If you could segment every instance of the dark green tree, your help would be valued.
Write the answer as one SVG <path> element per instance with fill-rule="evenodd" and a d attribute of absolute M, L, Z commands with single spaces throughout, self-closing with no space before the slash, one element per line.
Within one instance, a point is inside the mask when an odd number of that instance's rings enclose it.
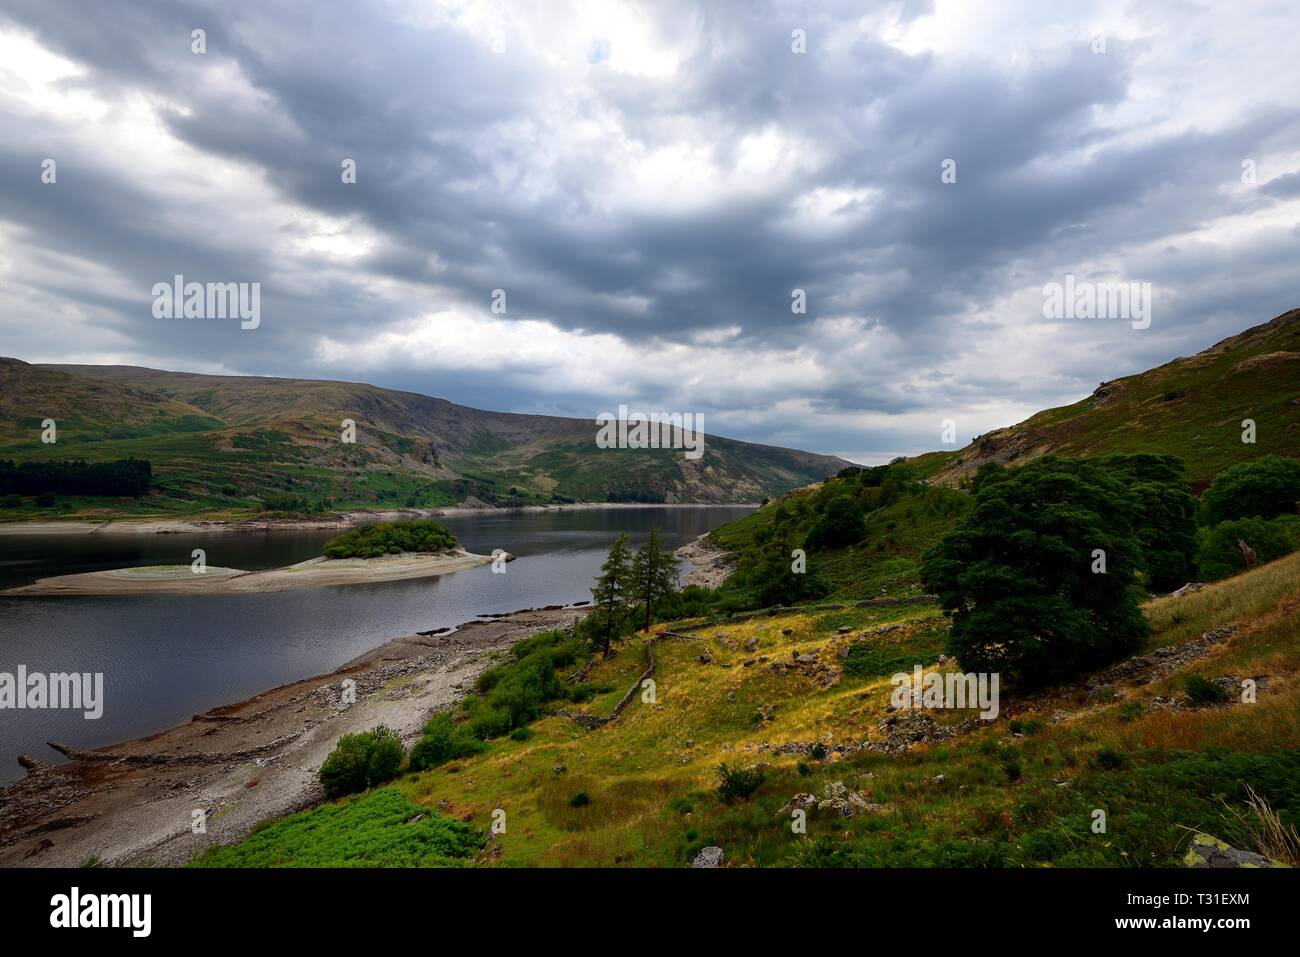
<path fill-rule="evenodd" d="M 996 672 L 1021 687 L 1036 687 L 1103 665 L 1137 649 L 1148 631 L 1133 587 L 1140 554 L 1132 522 L 1133 502 L 1120 482 L 1094 463 L 1048 456 L 1016 469 L 997 481 L 984 484 L 966 521 L 926 554 L 921 575 L 928 590 L 937 594 L 952 619 L 948 648 L 967 670 Z M 1104 554 L 1105 572 L 1097 572 L 1099 550 Z"/>
<path fill-rule="evenodd" d="M 810 529 L 805 540 L 805 546 L 810 549 L 827 549 L 847 546 L 859 542 L 865 533 L 865 523 L 861 508 L 848 495 L 839 495 L 827 502 L 822 513 Z"/>
<path fill-rule="evenodd" d="M 1202 524 L 1212 526 L 1227 520 L 1256 517 L 1267 519 L 1300 511 L 1300 461 L 1276 455 L 1268 455 L 1253 461 L 1239 464 L 1220 473 L 1201 496 Z"/>
<path fill-rule="evenodd" d="M 1147 574 L 1149 588 L 1153 591 L 1169 591 L 1186 583 L 1194 577 L 1196 565 L 1197 537 L 1195 520 L 1197 503 L 1189 491 L 1183 461 L 1174 456 L 1145 454 L 1112 455 L 1097 460 L 1097 464 L 1124 484 L 1133 502 L 1135 528 L 1141 553 L 1140 566 Z"/>
<path fill-rule="evenodd" d="M 632 570 L 633 561 L 626 534 L 621 534 L 613 543 L 592 589 L 592 599 L 595 613 L 598 617 L 604 657 L 609 657 L 612 637 L 618 633 L 627 617 L 633 589 Z"/>
<path fill-rule="evenodd" d="M 1256 518 L 1247 518 L 1222 522 L 1203 533 L 1197 557 L 1197 564 L 1202 580 L 1211 581 L 1232 576 L 1248 569 L 1238 542 L 1244 542 L 1255 551 L 1255 562 L 1262 565 L 1292 552 L 1300 542 L 1293 541 L 1284 523 L 1295 519 L 1281 519 L 1267 520 Z"/>
<path fill-rule="evenodd" d="M 785 537 L 777 537 L 761 546 L 748 583 L 760 607 L 795 604 L 801 601 L 824 597 L 829 591 L 828 586 L 807 563 L 806 556 L 803 561 L 806 570 L 800 572 L 795 570 L 794 546 L 791 540 Z"/>
<path fill-rule="evenodd" d="M 672 552 L 663 548 L 656 530 L 653 528 L 647 541 L 637 552 L 631 565 L 631 596 L 634 603 L 644 608 L 644 628 L 648 629 L 653 622 L 653 610 L 658 603 L 676 589 L 680 562 Z"/>
<path fill-rule="evenodd" d="M 1007 474 L 1007 467 L 999 462 L 983 462 L 976 470 L 969 482 L 971 491 L 976 494 L 985 483 L 998 480 Z"/>

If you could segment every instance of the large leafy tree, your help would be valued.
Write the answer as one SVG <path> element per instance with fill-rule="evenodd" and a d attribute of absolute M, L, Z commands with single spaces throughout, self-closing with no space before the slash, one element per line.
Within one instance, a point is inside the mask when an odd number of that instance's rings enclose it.
<path fill-rule="evenodd" d="M 656 530 L 652 529 L 648 540 L 637 552 L 631 563 L 631 598 L 634 604 L 641 605 L 644 610 L 644 628 L 648 629 L 653 622 L 653 610 L 656 605 L 675 591 L 681 562 L 671 551 L 663 548 Z"/>
<path fill-rule="evenodd" d="M 833 497 L 827 502 L 821 515 L 808 532 L 806 542 L 807 548 L 818 549 L 838 548 L 857 543 L 865 533 L 865 524 L 862 510 L 852 498 L 844 494 Z"/>
<path fill-rule="evenodd" d="M 830 589 L 813 568 L 807 566 L 806 555 L 803 563 L 804 571 L 796 571 L 793 540 L 787 535 L 778 535 L 761 544 L 748 584 L 760 606 L 790 605 L 802 601 L 825 596 Z"/>
<path fill-rule="evenodd" d="M 1097 460 L 1100 466 L 1123 483 L 1134 505 L 1134 524 L 1140 551 L 1140 566 L 1147 574 L 1149 588 L 1154 591 L 1170 591 L 1194 578 L 1197 546 L 1196 521 L 1197 504 L 1190 492 L 1182 460 L 1175 456 L 1145 454 L 1112 455 Z"/>
<path fill-rule="evenodd" d="M 1139 648 L 1147 630 L 1134 587 L 1140 551 L 1132 520 L 1135 504 L 1120 481 L 1093 462 L 1047 456 L 982 485 L 968 519 L 925 556 L 922 578 L 953 618 L 948 647 L 965 669 L 1001 673 L 1003 680 L 1024 687 L 1040 686 L 1110 662 Z M 1104 554 L 1105 571 L 1099 571 L 1098 549 Z"/>
<path fill-rule="evenodd" d="M 598 620 L 604 656 L 609 657 L 612 637 L 619 632 L 626 618 L 633 585 L 632 576 L 633 561 L 626 534 L 622 534 L 613 543 L 592 589 L 592 600 Z"/>
<path fill-rule="evenodd" d="M 1236 465 L 1219 474 L 1203 494 L 1201 502 L 1203 523 L 1209 527 L 1228 520 L 1256 517 L 1267 519 L 1300 511 L 1300 461 L 1276 455 L 1268 455 L 1258 459 Z"/>

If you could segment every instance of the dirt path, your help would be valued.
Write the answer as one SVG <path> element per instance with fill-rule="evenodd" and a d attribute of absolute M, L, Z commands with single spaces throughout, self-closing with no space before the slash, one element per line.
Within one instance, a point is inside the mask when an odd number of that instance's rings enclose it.
<path fill-rule="evenodd" d="M 195 852 L 213 843 L 228 844 L 243 838 L 259 823 L 320 802 L 317 770 L 341 735 L 387 723 L 411 745 L 432 713 L 458 701 L 489 662 L 488 655 L 536 632 L 571 625 L 586 609 L 567 608 L 524 611 L 466 625 L 448 635 L 399 637 L 328 674 L 282 686 L 233 705 L 216 708 L 159 735 L 87 751 L 59 748 L 73 760 L 54 766 L 33 762 L 25 779 L 0 792 L 0 866 L 79 866 L 92 857 L 107 865 L 183 866 Z M 344 707 L 341 701 L 345 678 L 355 682 L 356 703 Z M 195 810 L 206 814 L 206 834 L 192 831 Z"/>

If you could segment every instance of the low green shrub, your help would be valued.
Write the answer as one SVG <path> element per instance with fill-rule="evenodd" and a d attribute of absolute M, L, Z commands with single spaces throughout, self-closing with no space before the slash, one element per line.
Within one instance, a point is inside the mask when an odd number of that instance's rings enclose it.
<path fill-rule="evenodd" d="M 409 764 L 410 770 L 421 771 L 435 768 L 450 761 L 480 753 L 486 749 L 483 743 L 471 734 L 456 725 L 451 715 L 444 712 L 434 716 L 425 727 L 422 737 L 411 750 Z"/>
<path fill-rule="evenodd" d="M 327 796 L 331 798 L 362 791 L 396 777 L 404 755 L 401 740 L 395 731 L 381 725 L 373 730 L 342 736 L 319 770 L 319 778 Z"/>
<path fill-rule="evenodd" d="M 1095 767 L 1102 770 L 1121 770 L 1127 768 L 1130 763 L 1129 755 L 1124 752 L 1109 746 L 1104 746 L 1095 755 L 1092 762 Z"/>
<path fill-rule="evenodd" d="M 764 779 L 764 773 L 761 768 L 734 766 L 723 763 L 716 768 L 719 779 L 717 791 L 723 803 L 730 804 L 746 799 L 753 795 L 761 785 Z"/>
<path fill-rule="evenodd" d="M 1184 686 L 1189 698 L 1194 705 L 1214 705 L 1226 703 L 1229 699 L 1230 695 L 1227 689 L 1222 686 L 1199 675 L 1192 674 L 1185 677 Z"/>
<path fill-rule="evenodd" d="M 487 740 L 505 735 L 541 717 L 545 703 L 563 699 L 574 700 L 575 689 L 562 679 L 561 671 L 574 665 L 582 651 L 582 640 L 559 631 L 551 631 L 532 636 L 516 644 L 511 650 L 510 659 L 482 672 L 476 681 L 477 695 L 462 702 L 462 710 L 468 717 L 468 732 L 480 740 Z M 586 685 L 588 697 L 608 689 L 602 686 Z"/>
<path fill-rule="evenodd" d="M 1147 710 L 1145 704 L 1139 701 L 1134 701 L 1130 700 L 1125 702 L 1119 709 L 1118 714 L 1119 719 L 1124 722 L 1130 722 L 1142 716 Z"/>

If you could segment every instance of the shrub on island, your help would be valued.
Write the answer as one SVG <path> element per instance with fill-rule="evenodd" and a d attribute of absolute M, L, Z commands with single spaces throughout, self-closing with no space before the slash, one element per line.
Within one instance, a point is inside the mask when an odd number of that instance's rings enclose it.
<path fill-rule="evenodd" d="M 384 522 L 360 526 L 330 540 L 324 547 L 324 555 L 328 558 L 373 558 L 405 552 L 438 552 L 453 548 L 458 544 L 455 536 L 443 526 L 432 520 L 404 520 L 392 522 Z"/>

